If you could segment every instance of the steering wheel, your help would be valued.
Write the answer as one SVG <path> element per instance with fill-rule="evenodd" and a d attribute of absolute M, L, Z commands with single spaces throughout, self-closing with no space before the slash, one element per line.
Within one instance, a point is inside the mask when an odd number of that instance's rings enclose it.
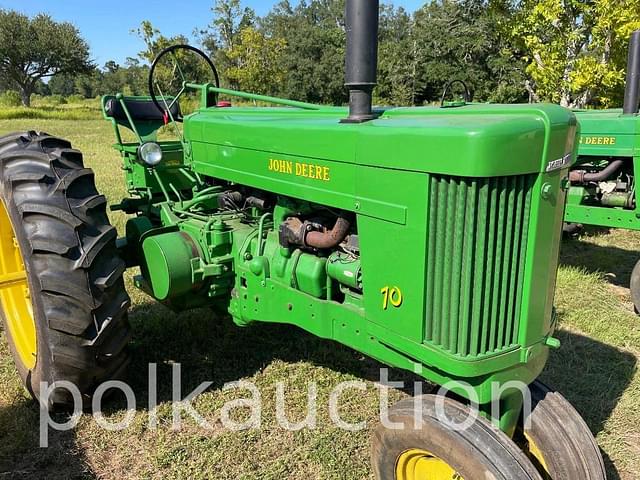
<path fill-rule="evenodd" d="M 203 73 L 207 80 L 199 83 L 209 83 L 212 78 L 216 87 L 220 86 L 219 76 L 217 70 L 209 57 L 202 51 L 192 46 L 184 44 L 178 44 L 166 48 L 161 51 L 152 63 L 149 74 L 148 86 L 151 99 L 156 106 L 164 115 L 169 116 L 169 114 L 181 95 L 185 92 L 186 88 L 187 79 L 185 75 L 194 74 L 194 67 L 193 63 L 185 62 L 185 54 L 190 52 L 204 61 L 204 65 L 211 71 Z M 165 71 L 161 73 L 169 74 L 164 80 L 168 80 L 165 86 L 168 89 L 178 91 L 163 91 L 157 78 L 159 73 L 167 59 L 171 60 L 172 64 L 169 72 Z M 192 83 L 198 83 L 195 78 L 188 80 Z M 180 56 L 185 64 L 187 65 L 181 65 Z M 171 99 L 171 103 L 167 103 L 167 99 Z"/>

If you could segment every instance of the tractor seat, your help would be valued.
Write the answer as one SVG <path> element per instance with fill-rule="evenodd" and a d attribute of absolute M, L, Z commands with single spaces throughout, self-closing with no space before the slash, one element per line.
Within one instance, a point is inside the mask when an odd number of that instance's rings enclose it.
<path fill-rule="evenodd" d="M 164 112 L 161 112 L 150 97 L 124 97 L 120 100 L 115 96 L 109 95 L 102 98 L 101 106 L 105 118 L 110 119 L 114 127 L 118 144 L 123 145 L 122 139 L 118 127 L 122 126 L 134 132 L 138 138 L 139 143 L 150 141 L 157 141 L 157 132 L 171 120 L 165 117 Z M 176 121 L 182 121 L 183 117 L 179 103 L 176 101 L 171 108 L 171 117 Z M 168 105 L 173 101 L 173 97 L 167 97 L 160 102 L 166 101 Z"/>
<path fill-rule="evenodd" d="M 123 100 L 130 115 L 133 121 L 151 121 L 164 122 L 164 115 L 151 99 L 143 98 L 130 98 L 124 97 Z M 127 117 L 121 103 L 115 98 L 109 98 L 105 104 L 105 112 L 107 116 L 119 121 L 127 121 Z M 175 102 L 171 108 L 171 116 L 177 121 L 182 121 L 182 116 L 179 102 Z M 168 105 L 173 99 L 166 98 Z"/>

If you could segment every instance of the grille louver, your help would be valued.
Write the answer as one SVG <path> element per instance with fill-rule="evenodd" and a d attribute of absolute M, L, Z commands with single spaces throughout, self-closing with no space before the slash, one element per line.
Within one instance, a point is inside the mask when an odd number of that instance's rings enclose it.
<path fill-rule="evenodd" d="M 470 178 L 431 175 L 430 190 L 425 342 L 435 345 L 454 355 L 465 356 L 479 356 L 493 354 L 509 348 L 517 343 L 524 272 L 524 263 L 529 225 L 531 194 L 536 174 L 489 178 Z"/>

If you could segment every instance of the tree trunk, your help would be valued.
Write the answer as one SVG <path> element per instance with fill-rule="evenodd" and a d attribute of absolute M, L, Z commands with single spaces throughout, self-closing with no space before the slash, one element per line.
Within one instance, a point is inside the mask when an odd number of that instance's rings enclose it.
<path fill-rule="evenodd" d="M 31 105 L 30 100 L 33 89 L 31 86 L 28 85 L 20 87 L 20 92 L 23 106 L 28 107 L 32 106 Z"/>
<path fill-rule="evenodd" d="M 524 83 L 525 89 L 527 90 L 528 94 L 528 103 L 537 103 L 540 101 L 534 87 L 528 78 Z"/>

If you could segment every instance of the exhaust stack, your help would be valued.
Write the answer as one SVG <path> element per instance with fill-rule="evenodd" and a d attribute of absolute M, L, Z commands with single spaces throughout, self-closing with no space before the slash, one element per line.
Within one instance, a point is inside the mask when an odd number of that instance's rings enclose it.
<path fill-rule="evenodd" d="M 342 121 L 346 123 L 362 123 L 378 117 L 372 110 L 372 93 L 377 81 L 378 32 L 379 22 L 379 0 L 346 0 L 346 35 L 347 39 L 346 58 L 346 79 L 345 86 L 349 88 L 350 93 L 349 108 L 349 117 Z"/>
<path fill-rule="evenodd" d="M 631 35 L 629 45 L 628 59 L 625 91 L 624 95 L 623 114 L 637 114 L 639 110 L 640 98 L 640 30 L 636 30 Z"/>

